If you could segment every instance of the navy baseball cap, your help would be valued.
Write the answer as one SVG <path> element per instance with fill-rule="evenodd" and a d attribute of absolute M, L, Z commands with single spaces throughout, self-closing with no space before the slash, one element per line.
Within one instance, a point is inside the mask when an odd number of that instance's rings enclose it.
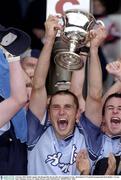
<path fill-rule="evenodd" d="M 18 56 L 28 49 L 29 48 L 31 44 L 31 39 L 29 35 L 23 31 L 19 29 L 11 27 L 7 28 L 3 27 L 5 26 L 0 25 L 0 45 L 5 48 L 8 52 L 16 56 Z"/>

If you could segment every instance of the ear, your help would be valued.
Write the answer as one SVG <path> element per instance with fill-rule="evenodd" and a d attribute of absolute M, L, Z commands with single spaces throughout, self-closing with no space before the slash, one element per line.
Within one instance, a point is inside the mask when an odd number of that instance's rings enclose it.
<path fill-rule="evenodd" d="M 102 117 L 102 121 L 101 126 L 100 126 L 102 131 L 105 133 L 106 131 L 106 123 L 103 115 Z"/>
<path fill-rule="evenodd" d="M 102 115 L 102 123 L 105 123 L 105 117 L 106 116 Z"/>
<path fill-rule="evenodd" d="M 48 113 L 48 118 L 50 121 L 50 113 Z"/>
<path fill-rule="evenodd" d="M 77 124 L 79 122 L 82 111 L 79 109 L 77 110 L 76 119 Z"/>
<path fill-rule="evenodd" d="M 48 111 L 48 118 L 50 121 L 50 109 L 48 108 L 47 107 Z"/>

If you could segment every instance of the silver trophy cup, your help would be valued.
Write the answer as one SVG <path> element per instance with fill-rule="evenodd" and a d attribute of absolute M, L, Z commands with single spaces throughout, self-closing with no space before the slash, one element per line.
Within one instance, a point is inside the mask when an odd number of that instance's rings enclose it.
<path fill-rule="evenodd" d="M 96 25 L 100 23 L 103 25 L 104 25 L 102 21 L 96 21 L 96 20 L 92 14 L 85 12 L 82 11 L 78 9 L 71 9 L 73 10 L 68 10 L 64 12 L 64 15 L 62 15 L 61 20 L 63 25 L 63 29 L 60 33 L 61 42 L 62 46 L 65 43 L 67 48 L 61 47 L 57 52 L 55 55 L 54 59 L 55 63 L 65 69 L 70 70 L 68 71 L 78 70 L 82 68 L 84 64 L 84 63 L 80 56 L 81 52 L 79 52 L 80 49 L 84 47 L 88 44 L 90 40 L 88 35 L 90 30 L 94 28 L 95 26 Z"/>

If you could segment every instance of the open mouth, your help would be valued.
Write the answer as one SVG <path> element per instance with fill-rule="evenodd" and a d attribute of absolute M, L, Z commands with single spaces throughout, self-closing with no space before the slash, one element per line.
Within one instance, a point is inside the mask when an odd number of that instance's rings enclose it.
<path fill-rule="evenodd" d="M 111 119 L 111 123 L 116 124 L 120 124 L 121 123 L 121 119 L 118 117 L 112 117 Z"/>
<path fill-rule="evenodd" d="M 60 130 L 65 130 L 67 128 L 68 124 L 68 120 L 64 119 L 59 119 L 57 122 L 58 126 Z"/>

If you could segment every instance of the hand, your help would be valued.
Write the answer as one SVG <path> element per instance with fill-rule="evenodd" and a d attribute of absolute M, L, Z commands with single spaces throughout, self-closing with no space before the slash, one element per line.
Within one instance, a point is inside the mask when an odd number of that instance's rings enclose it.
<path fill-rule="evenodd" d="M 90 171 L 90 163 L 87 151 L 86 150 L 82 150 L 77 154 L 76 161 L 76 166 L 78 170 L 79 170 L 81 175 L 89 175 Z"/>
<path fill-rule="evenodd" d="M 116 165 L 116 161 L 115 156 L 111 153 L 109 154 L 108 163 L 108 167 L 106 171 L 105 175 L 115 175 Z"/>
<path fill-rule="evenodd" d="M 121 60 L 119 59 L 116 61 L 114 61 L 110 63 L 106 66 L 106 68 L 108 72 L 109 73 L 113 75 L 120 81 L 121 81 Z"/>
<path fill-rule="evenodd" d="M 45 34 L 45 38 L 48 39 L 55 39 L 55 37 L 57 33 L 57 31 L 62 29 L 62 27 L 59 23 L 59 19 L 58 16 L 54 16 L 50 15 L 45 23 L 45 30 L 46 28 Z"/>
<path fill-rule="evenodd" d="M 106 30 L 104 26 L 100 25 L 99 25 L 97 29 L 91 30 L 89 34 L 89 38 L 91 39 L 90 44 L 90 48 L 96 48 L 94 47 L 98 48 L 104 41 L 107 36 Z"/>
<path fill-rule="evenodd" d="M 33 82 L 32 81 L 32 80 L 24 70 L 22 68 L 22 71 L 24 76 L 26 87 L 32 87 Z"/>

